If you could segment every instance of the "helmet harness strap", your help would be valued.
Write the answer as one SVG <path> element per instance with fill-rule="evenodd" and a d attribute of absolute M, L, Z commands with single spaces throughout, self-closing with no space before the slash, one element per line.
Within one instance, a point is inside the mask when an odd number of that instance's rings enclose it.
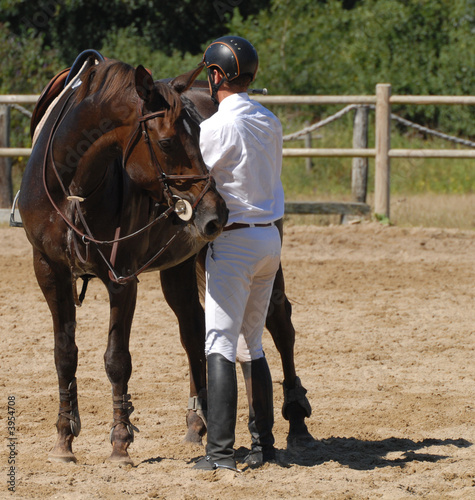
<path fill-rule="evenodd" d="M 213 72 L 214 68 L 210 67 L 208 69 L 207 67 L 208 80 L 212 90 L 211 97 L 211 98 L 213 102 L 217 107 L 219 104 L 219 102 L 216 96 L 219 89 L 226 79 L 223 74 L 223 77 L 219 83 L 217 84 L 214 83 Z"/>

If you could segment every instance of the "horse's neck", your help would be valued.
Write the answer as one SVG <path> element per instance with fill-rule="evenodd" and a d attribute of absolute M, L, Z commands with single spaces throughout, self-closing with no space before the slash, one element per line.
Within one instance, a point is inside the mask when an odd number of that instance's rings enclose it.
<path fill-rule="evenodd" d="M 107 118 L 105 113 L 100 111 L 93 103 L 85 103 L 74 115 L 71 121 L 76 121 L 75 131 L 71 131 L 69 146 L 69 158 L 66 156 L 66 163 L 71 165 L 70 191 L 80 196 L 86 196 L 102 182 L 110 165 L 122 157 L 124 146 L 124 138 L 131 126 L 124 126 L 120 114 L 125 115 L 130 112 L 127 107 L 110 105 L 109 109 L 115 109 L 118 114 Z"/>

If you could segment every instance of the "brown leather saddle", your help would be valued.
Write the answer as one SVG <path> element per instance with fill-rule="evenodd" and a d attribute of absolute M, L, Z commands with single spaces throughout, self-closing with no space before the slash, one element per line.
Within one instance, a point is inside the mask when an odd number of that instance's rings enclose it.
<path fill-rule="evenodd" d="M 63 70 L 52 78 L 51 80 L 43 90 L 37 102 L 33 111 L 30 123 L 30 135 L 33 139 L 34 132 L 41 119 L 50 105 L 80 70 L 85 62 L 90 58 L 93 65 L 96 60 L 102 61 L 105 60 L 104 56 L 94 49 L 87 49 L 79 54 L 71 67 Z"/>

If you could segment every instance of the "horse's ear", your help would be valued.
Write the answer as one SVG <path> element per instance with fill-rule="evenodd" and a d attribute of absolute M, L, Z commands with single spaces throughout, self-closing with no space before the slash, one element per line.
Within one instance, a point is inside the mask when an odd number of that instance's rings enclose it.
<path fill-rule="evenodd" d="M 175 78 L 169 82 L 169 85 L 173 87 L 177 92 L 181 94 L 190 88 L 195 80 L 201 72 L 204 67 L 204 63 L 202 61 L 196 69 L 194 69 L 186 73 Z"/>
<path fill-rule="evenodd" d="M 147 70 L 140 64 L 135 71 L 135 81 L 136 89 L 137 93 L 142 100 L 146 102 L 150 100 L 154 86 L 154 85 L 151 73 Z"/>

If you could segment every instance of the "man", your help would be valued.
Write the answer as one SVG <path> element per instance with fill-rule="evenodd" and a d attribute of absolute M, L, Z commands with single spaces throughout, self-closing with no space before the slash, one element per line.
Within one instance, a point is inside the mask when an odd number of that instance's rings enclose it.
<path fill-rule="evenodd" d="M 237 399 L 236 360 L 240 361 L 244 374 L 249 403 L 249 428 L 252 440 L 251 453 L 244 459 L 249 465 L 256 466 L 275 459 L 273 428 L 273 402 L 272 379 L 262 346 L 262 335 L 276 271 L 280 263 L 281 241 L 275 221 L 284 216 L 284 194 L 280 178 L 282 162 L 282 128 L 278 119 L 262 105 L 249 99 L 247 92 L 249 84 L 254 80 L 258 66 L 257 52 L 250 42 L 238 36 L 227 36 L 218 39 L 206 49 L 203 60 L 207 69 L 211 96 L 219 106 L 218 111 L 201 125 L 200 145 L 204 159 L 229 210 L 228 224 L 221 235 L 209 245 L 206 262 L 206 287 L 205 306 L 206 328 L 206 351 L 208 370 L 208 432 L 206 456 L 196 463 L 195 468 L 209 470 L 220 468 L 236 469 L 234 450 Z"/>

